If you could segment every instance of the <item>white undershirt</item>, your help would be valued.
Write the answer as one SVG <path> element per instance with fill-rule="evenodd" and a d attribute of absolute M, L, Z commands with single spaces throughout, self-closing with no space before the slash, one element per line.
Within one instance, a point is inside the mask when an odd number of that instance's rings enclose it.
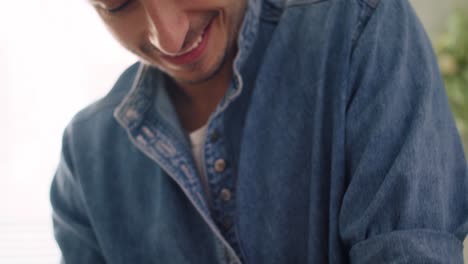
<path fill-rule="evenodd" d="M 189 136 L 191 143 L 192 149 L 192 153 L 195 160 L 196 166 L 200 176 L 200 180 L 206 196 L 210 200 L 209 186 L 203 164 L 203 150 L 204 140 L 207 128 L 207 125 L 204 126 L 190 133 Z M 206 201 L 209 203 L 211 201 Z"/>

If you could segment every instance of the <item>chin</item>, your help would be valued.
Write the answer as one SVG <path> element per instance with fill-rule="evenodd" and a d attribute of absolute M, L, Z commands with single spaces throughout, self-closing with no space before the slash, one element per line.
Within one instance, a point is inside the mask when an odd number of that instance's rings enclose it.
<path fill-rule="evenodd" d="M 212 69 L 206 72 L 198 74 L 197 75 L 190 78 L 185 77 L 179 77 L 172 75 L 168 73 L 168 74 L 178 82 L 188 84 L 200 84 L 204 82 L 208 81 L 216 77 L 222 68 L 222 67 L 224 63 L 224 59 L 221 61 Z"/>
<path fill-rule="evenodd" d="M 203 62 L 193 64 L 189 67 L 182 69 L 171 68 L 170 66 L 166 67 L 160 64 L 152 62 L 152 60 L 145 58 L 140 57 L 140 61 L 144 64 L 150 66 L 155 67 L 166 74 L 171 78 L 178 83 L 183 84 L 200 84 L 210 80 L 216 77 L 220 72 L 226 62 L 226 55 L 219 57 L 212 62 L 208 65 L 204 65 Z"/>

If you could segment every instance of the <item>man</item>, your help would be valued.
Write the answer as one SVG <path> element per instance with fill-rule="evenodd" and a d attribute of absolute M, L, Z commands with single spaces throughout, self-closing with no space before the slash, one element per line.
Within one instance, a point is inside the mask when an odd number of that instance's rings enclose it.
<path fill-rule="evenodd" d="M 468 182 L 466 162 L 444 92 L 443 84 L 428 40 L 407 0 L 92 0 L 92 4 L 116 39 L 142 60 L 124 72 L 109 95 L 80 112 L 64 132 L 62 158 L 51 188 L 55 233 L 65 263 L 462 263 L 462 242 L 468 230 Z"/>

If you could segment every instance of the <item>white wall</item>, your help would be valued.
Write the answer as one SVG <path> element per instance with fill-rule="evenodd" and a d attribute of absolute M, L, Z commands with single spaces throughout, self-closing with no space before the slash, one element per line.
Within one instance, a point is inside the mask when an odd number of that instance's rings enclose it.
<path fill-rule="evenodd" d="M 135 59 L 116 44 L 106 31 L 92 9 L 82 0 L 23 0 L 2 2 L 2 14 L 0 18 L 0 184 L 0 263 L 58 263 L 58 251 L 52 237 L 50 210 L 48 195 L 50 181 L 58 162 L 62 131 L 75 112 L 107 92 L 122 70 Z"/>

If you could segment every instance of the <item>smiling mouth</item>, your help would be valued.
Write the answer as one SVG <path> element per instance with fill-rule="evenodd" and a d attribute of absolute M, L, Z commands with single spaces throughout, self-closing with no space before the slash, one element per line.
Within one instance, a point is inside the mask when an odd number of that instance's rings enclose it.
<path fill-rule="evenodd" d="M 175 53 L 171 53 L 166 51 L 158 50 L 161 54 L 166 56 L 169 57 L 179 57 L 188 54 L 199 47 L 202 43 L 206 35 L 207 30 L 214 20 L 217 15 L 214 15 L 207 20 L 208 21 L 195 39 L 190 42 L 190 47 L 186 43 L 182 46 L 188 46 L 188 47 L 183 49 L 181 52 Z"/>
<path fill-rule="evenodd" d="M 202 32 L 193 43 L 190 47 L 178 53 L 172 53 L 164 51 L 160 51 L 162 54 L 168 56 L 172 57 L 176 57 L 184 55 L 189 53 L 200 45 L 204 38 L 206 27 L 205 28 Z"/>
<path fill-rule="evenodd" d="M 207 50 L 207 46 L 210 38 L 210 34 L 212 26 L 214 23 L 216 16 L 213 16 L 204 27 L 196 38 L 192 40 L 190 45 L 181 52 L 173 54 L 159 51 L 162 59 L 169 63 L 173 65 L 179 65 L 179 66 L 192 64 L 198 61 L 205 54 Z"/>

